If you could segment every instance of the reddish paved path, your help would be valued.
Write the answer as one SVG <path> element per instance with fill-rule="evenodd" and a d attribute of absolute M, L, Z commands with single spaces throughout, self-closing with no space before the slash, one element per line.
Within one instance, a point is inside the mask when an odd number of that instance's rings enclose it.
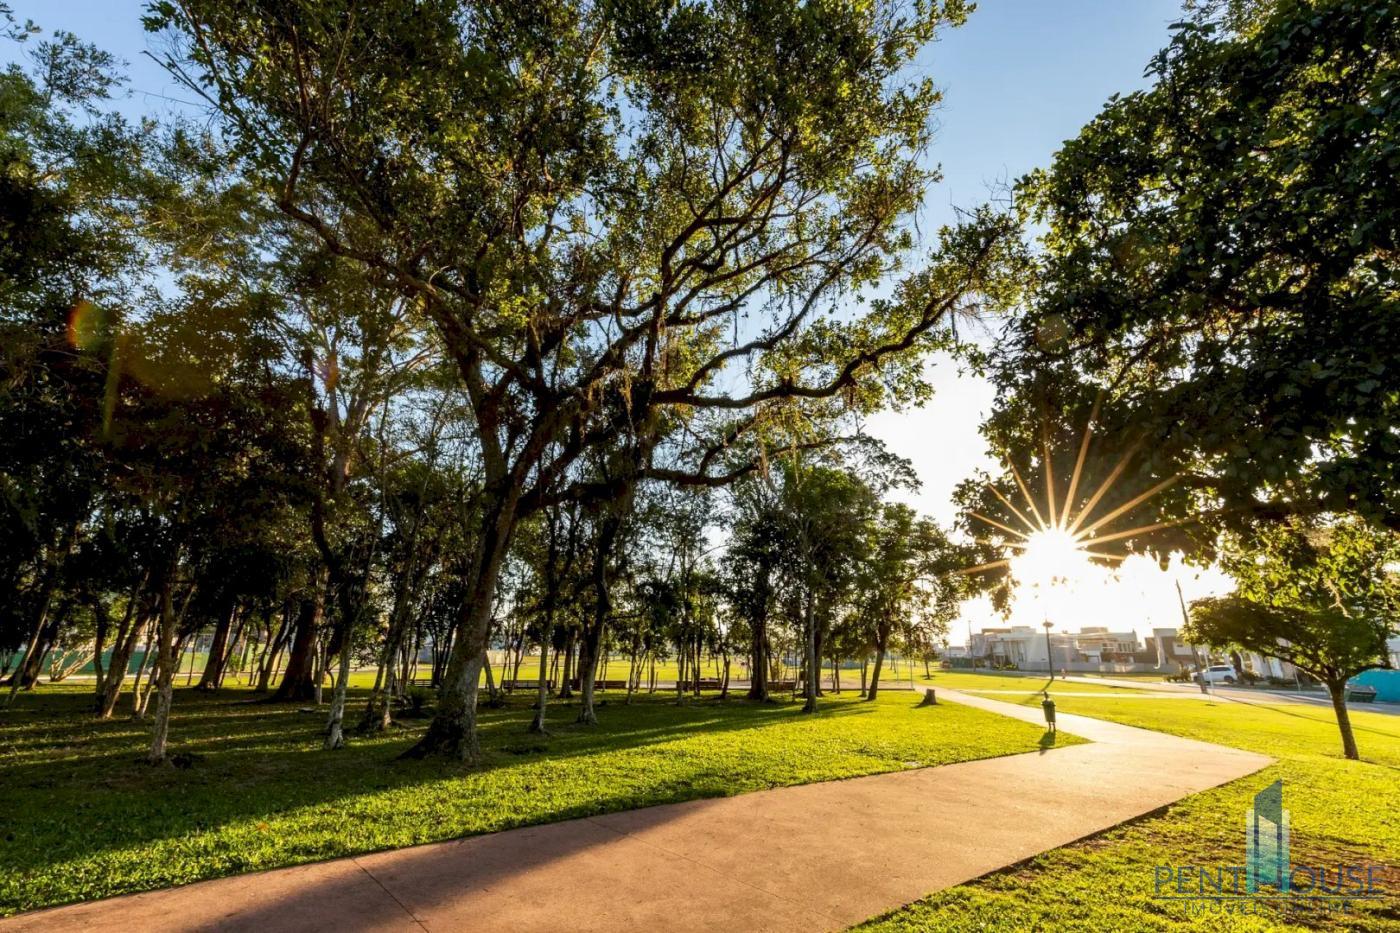
<path fill-rule="evenodd" d="M 1248 775 L 1270 762 L 1263 756 L 1063 713 L 1059 726 L 1094 743 L 1033 753 L 637 810 L 194 884 L 189 886 L 28 914 L 0 921 L 0 932 L 66 930 L 241 930 L 262 932 L 319 930 L 622 931 L 838 930 L 944 888 L 1111 827 L 1196 792 Z M 940 698 L 1039 723 L 1040 710 L 943 690 Z"/>

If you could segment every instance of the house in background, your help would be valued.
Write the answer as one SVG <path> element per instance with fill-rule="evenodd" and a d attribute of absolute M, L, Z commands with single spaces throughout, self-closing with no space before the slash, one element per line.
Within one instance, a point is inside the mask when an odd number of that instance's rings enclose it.
<path fill-rule="evenodd" d="M 969 657 L 990 667 L 1014 666 L 1019 669 L 1045 671 L 1051 667 L 1046 658 L 1049 651 L 1054 670 L 1076 672 L 1126 672 L 1155 669 L 1155 658 L 1144 656 L 1139 649 L 1138 635 L 1131 631 L 1112 632 L 1105 627 L 1086 627 L 1077 632 L 1053 632 L 1048 636 L 1043 628 L 1020 625 L 1007 627 L 986 628 L 971 635 L 967 651 Z"/>
<path fill-rule="evenodd" d="M 1013 626 L 996 628 L 984 628 L 981 632 L 973 634 L 970 649 L 972 657 L 986 661 L 991 666 L 1002 667 L 1013 664 L 1020 669 L 1047 669 L 1047 647 L 1045 632 L 1028 626 Z"/>
<path fill-rule="evenodd" d="M 1179 639 L 1177 628 L 1155 628 L 1147 646 L 1155 656 L 1155 664 L 1158 669 L 1174 673 L 1184 670 L 1194 669 L 1206 660 L 1207 652 Z"/>
<path fill-rule="evenodd" d="M 1131 631 L 1121 632 L 1111 632 L 1105 627 L 1087 627 L 1081 629 L 1079 633 L 1064 635 L 1067 646 L 1072 649 L 1074 656 L 1067 659 L 1071 661 L 1095 663 L 1116 662 L 1133 662 L 1139 646 L 1137 633 Z"/>

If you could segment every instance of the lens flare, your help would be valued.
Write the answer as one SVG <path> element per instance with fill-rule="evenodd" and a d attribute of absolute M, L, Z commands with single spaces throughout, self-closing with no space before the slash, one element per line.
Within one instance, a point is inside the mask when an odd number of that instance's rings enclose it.
<path fill-rule="evenodd" d="M 1011 559 L 1011 573 L 1018 583 L 1040 586 L 1048 586 L 1070 583 L 1091 575 L 1093 567 L 1088 554 L 1079 541 L 1065 530 L 1058 528 L 1051 528 L 1029 534 L 1023 549 Z"/>
<path fill-rule="evenodd" d="M 73 348 L 84 351 L 94 351 L 101 347 L 108 332 L 108 322 L 105 314 L 99 306 L 88 300 L 84 299 L 78 301 L 70 311 L 67 329 L 68 342 Z"/>

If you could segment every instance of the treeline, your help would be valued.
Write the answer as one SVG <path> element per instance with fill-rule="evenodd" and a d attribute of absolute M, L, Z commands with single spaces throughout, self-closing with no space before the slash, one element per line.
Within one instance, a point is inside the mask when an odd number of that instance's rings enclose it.
<path fill-rule="evenodd" d="M 823 661 L 873 656 L 872 698 L 887 649 L 927 654 L 953 604 L 955 550 L 937 529 L 884 499 L 907 472 L 859 431 L 863 414 L 926 397 L 925 355 L 955 341 L 957 320 L 997 302 L 1011 225 L 987 212 L 972 215 L 920 257 L 909 222 L 933 176 L 920 167 L 937 92 L 905 69 L 919 48 L 963 9 L 876 4 L 857 10 L 699 8 L 678 19 L 644 7 L 580 4 L 548 9 L 406 0 L 350 10 L 337 3 L 289 4 L 279 13 L 224 3 L 155 4 L 146 20 L 197 111 L 134 123 L 119 115 L 120 63 L 69 34 L 38 39 L 16 26 L 32 64 L 0 75 L 3 206 L 0 461 L 4 466 L 1 640 L 10 697 L 35 683 L 45 657 L 94 658 L 96 715 L 114 716 L 127 685 L 138 717 L 153 703 L 152 761 L 166 759 L 176 666 L 199 632 L 211 641 L 198 686 L 218 687 L 233 656 L 248 660 L 270 701 L 328 700 L 326 748 L 341 746 L 348 730 L 387 727 L 423 646 L 434 651 L 435 718 L 411 754 L 475 758 L 478 691 L 491 645 L 540 650 L 541 672 L 562 657 L 561 690 L 577 679 L 581 721 L 594 721 L 593 686 L 602 654 L 674 658 L 693 688 L 704 651 L 747 657 L 761 699 L 775 654 L 796 648 L 811 703 Z M 362 665 L 378 672 L 364 710 L 346 709 L 349 673 Z M 128 675 L 139 645 L 152 663 Z"/>

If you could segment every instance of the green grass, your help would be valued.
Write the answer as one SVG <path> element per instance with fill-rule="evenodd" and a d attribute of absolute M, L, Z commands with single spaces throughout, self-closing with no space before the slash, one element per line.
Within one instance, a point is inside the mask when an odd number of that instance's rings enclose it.
<path fill-rule="evenodd" d="M 1100 678 L 1131 681 L 1141 681 L 1149 683 L 1166 683 L 1166 678 L 1164 674 L 1156 672 L 1138 672 L 1118 673 L 1084 672 L 1086 673 L 1070 674 L 1072 676 Z"/>
<path fill-rule="evenodd" d="M 945 891 L 860 927 L 868 931 L 1066 930 L 1070 931 L 1157 930 L 1400 929 L 1400 822 L 1400 717 L 1357 711 L 1352 713 L 1363 762 L 1342 759 L 1338 732 L 1329 710 L 1282 703 L 1262 707 L 1227 701 L 1117 700 L 1110 697 L 1063 697 L 1059 709 L 1264 753 L 1279 761 L 1253 776 L 1183 800 L 1160 814 L 1040 856 L 1024 864 Z M 1265 904 L 1257 915 L 1192 917 L 1179 905 L 1153 899 L 1155 865 L 1243 865 L 1245 812 L 1257 791 L 1280 778 L 1284 783 L 1284 806 L 1290 811 L 1292 864 L 1370 863 L 1391 866 L 1385 886 L 1390 898 L 1348 914 L 1326 914 L 1313 909 Z"/>
<path fill-rule="evenodd" d="M 1015 697 L 999 692 L 1004 691 L 1015 691 L 1029 696 L 1033 694 L 1038 702 L 1042 691 L 1049 683 L 1045 674 L 1033 675 L 994 673 L 977 673 L 957 671 L 941 671 L 928 678 L 916 677 L 916 684 L 947 688 L 974 693 L 986 693 L 990 698 L 1014 701 Z M 1138 694 L 1142 692 L 1134 688 L 1100 684 L 1089 684 L 1077 682 L 1063 682 L 1057 678 L 1050 688 L 1052 695 L 1062 692 L 1116 694 Z"/>
<path fill-rule="evenodd" d="M 803 716 L 792 702 L 761 705 L 707 698 L 677 707 L 668 698 L 640 696 L 630 707 L 611 701 L 599 709 L 599 728 L 572 726 L 573 711 L 558 705 L 551 709 L 553 736 L 526 735 L 527 700 L 516 697 L 514 708 L 482 711 L 483 765 L 471 771 L 450 763 L 395 760 L 426 726 L 420 719 L 382 737 L 356 738 L 341 752 L 319 750 L 324 712 L 251 702 L 247 691 L 227 690 L 211 696 L 182 690 L 176 694 L 171 751 L 195 756 L 192 766 L 151 768 L 140 761 L 149 736 L 146 725 L 123 720 L 97 724 L 88 717 L 90 688 L 57 686 L 20 696 L 12 709 L 0 716 L 0 913 L 144 890 L 230 874 L 656 804 L 1029 751 L 1038 748 L 1040 728 L 953 704 L 919 710 L 908 692 L 891 692 L 874 703 L 828 696 L 817 716 Z"/>

